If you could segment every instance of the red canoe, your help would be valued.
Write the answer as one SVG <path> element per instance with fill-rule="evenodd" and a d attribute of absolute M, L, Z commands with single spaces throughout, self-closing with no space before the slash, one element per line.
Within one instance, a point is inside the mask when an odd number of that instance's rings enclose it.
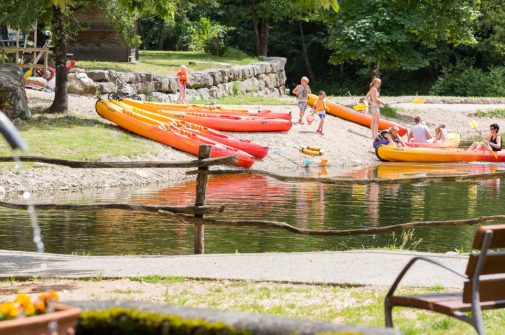
<path fill-rule="evenodd" d="M 260 117 L 272 119 L 283 119 L 291 121 L 292 117 L 291 112 L 276 112 L 264 109 L 260 110 L 234 109 L 224 108 L 215 106 L 197 105 L 185 105 L 177 104 L 159 103 L 126 99 L 122 99 L 121 101 L 129 105 L 154 112 L 163 111 L 191 112 L 204 113 L 227 115 L 244 116 Z"/>
<path fill-rule="evenodd" d="M 198 155 L 199 145 L 204 144 L 211 145 L 211 158 L 233 155 L 237 156 L 237 161 L 235 165 L 240 167 L 249 168 L 254 164 L 254 157 L 242 151 L 211 140 L 187 130 L 173 125 L 155 125 L 144 122 L 142 122 L 138 116 L 116 105 L 104 100 L 98 100 L 95 106 L 97 113 L 101 116 L 123 128 L 136 134 L 170 146 L 177 149 L 194 155 Z"/>

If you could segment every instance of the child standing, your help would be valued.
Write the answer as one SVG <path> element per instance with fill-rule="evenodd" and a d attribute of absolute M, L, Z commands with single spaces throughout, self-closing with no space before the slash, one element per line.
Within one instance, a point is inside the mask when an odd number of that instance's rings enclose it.
<path fill-rule="evenodd" d="M 188 75 L 188 71 L 186 66 L 185 65 L 181 65 L 180 70 L 181 71 L 177 72 L 179 91 L 179 96 L 178 101 L 180 101 L 184 104 L 187 104 L 188 102 L 186 95 L 186 86 L 188 83 L 188 78 L 187 80 Z"/>
<path fill-rule="evenodd" d="M 309 95 L 311 92 L 309 85 L 308 87 L 309 79 L 305 76 L 304 75 L 301 79 L 301 84 L 295 87 L 293 91 L 294 94 L 296 94 L 299 108 L 300 112 L 300 117 L 299 122 L 300 124 L 304 124 L 303 119 L 305 112 L 307 108 L 307 99 Z"/>
<path fill-rule="evenodd" d="M 314 105 L 314 109 L 318 114 L 320 121 L 318 128 L 316 132 L 320 134 L 321 135 L 323 135 L 323 127 L 326 114 L 326 108 L 327 110 L 326 104 L 324 100 L 327 94 L 323 91 L 319 91 L 317 100 L 316 101 Z"/>

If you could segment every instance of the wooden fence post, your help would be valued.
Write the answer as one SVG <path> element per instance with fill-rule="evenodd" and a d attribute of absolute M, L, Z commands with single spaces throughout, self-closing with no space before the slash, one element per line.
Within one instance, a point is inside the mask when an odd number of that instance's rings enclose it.
<path fill-rule="evenodd" d="M 198 173 L 196 183 L 196 194 L 195 207 L 205 205 L 206 191 L 207 187 L 208 175 L 204 173 Z M 203 224 L 199 223 L 195 223 L 194 242 L 194 254 L 204 254 L 204 228 Z M 210 157 L 211 147 L 210 145 L 200 145 L 199 148 L 198 159 L 200 160 L 205 159 Z M 207 171 L 209 167 L 199 167 L 198 170 L 201 171 Z M 202 214 L 194 214 L 195 218 L 202 218 L 205 216 Z"/>

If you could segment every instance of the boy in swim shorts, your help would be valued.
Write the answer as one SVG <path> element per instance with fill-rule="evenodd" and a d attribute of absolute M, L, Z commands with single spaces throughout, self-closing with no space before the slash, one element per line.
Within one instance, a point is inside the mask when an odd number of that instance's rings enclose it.
<path fill-rule="evenodd" d="M 320 122 L 318 128 L 316 132 L 322 135 L 323 135 L 323 127 L 326 114 L 326 108 L 327 110 L 326 104 L 324 100 L 327 94 L 323 91 L 319 91 L 317 100 L 316 101 L 314 105 L 314 109 L 316 113 L 318 113 L 319 119 L 320 117 Z"/>
<path fill-rule="evenodd" d="M 304 75 L 301 79 L 301 84 L 295 87 L 295 88 L 293 92 L 297 97 L 298 104 L 300 112 L 300 117 L 299 122 L 300 124 L 304 124 L 303 119 L 305 112 L 307 108 L 307 99 L 309 95 L 311 92 L 309 85 L 308 87 L 309 79 L 305 76 Z"/>

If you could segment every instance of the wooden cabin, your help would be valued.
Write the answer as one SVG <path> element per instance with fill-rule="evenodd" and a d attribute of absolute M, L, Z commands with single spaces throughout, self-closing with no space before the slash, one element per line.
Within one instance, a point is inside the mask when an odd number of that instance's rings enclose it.
<path fill-rule="evenodd" d="M 74 38 L 70 39 L 68 46 L 68 52 L 72 54 L 74 59 L 79 60 L 114 61 L 125 62 L 134 62 L 136 59 L 136 49 L 128 47 L 122 40 L 120 35 L 112 26 L 102 9 L 98 7 L 92 8 L 82 8 L 74 11 L 73 15 L 79 23 L 85 28 L 78 33 Z"/>

